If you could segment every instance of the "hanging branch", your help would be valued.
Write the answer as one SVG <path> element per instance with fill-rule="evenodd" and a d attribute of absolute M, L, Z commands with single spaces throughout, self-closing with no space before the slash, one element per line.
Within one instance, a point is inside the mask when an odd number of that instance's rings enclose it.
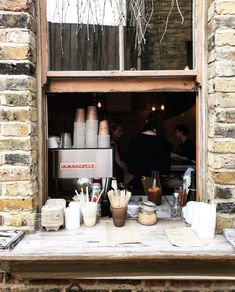
<path fill-rule="evenodd" d="M 126 5 L 129 1 L 128 9 L 130 9 L 131 19 L 131 23 L 135 28 L 135 48 L 139 48 L 147 42 L 145 36 L 148 28 L 150 28 L 150 24 L 154 11 L 154 0 L 123 0 L 120 5 L 120 0 L 56 0 L 54 16 L 58 16 L 60 27 L 60 41 L 62 57 L 64 56 L 63 40 L 64 24 L 67 20 L 67 15 L 69 7 L 71 8 L 73 1 L 76 6 L 77 21 L 76 36 L 78 36 L 79 31 L 86 25 L 88 42 L 90 39 L 90 28 L 93 24 L 93 32 L 96 33 L 96 25 L 107 25 L 114 26 L 116 30 L 121 25 L 127 25 L 127 9 Z M 159 42 L 161 44 L 167 32 L 169 21 L 173 8 L 176 6 L 178 12 L 181 18 L 181 25 L 185 22 L 179 4 L 179 0 L 171 0 L 171 6 L 166 19 L 165 27 Z M 107 15 L 111 22 L 108 24 L 104 21 Z M 106 7 L 110 8 L 108 12 Z"/>
<path fill-rule="evenodd" d="M 176 2 L 176 6 L 181 18 L 181 24 L 185 23 L 184 22 L 184 18 L 181 12 L 179 5 L 178 0 L 172 0 L 171 5 L 171 7 L 167 16 L 165 27 L 164 31 L 160 40 L 160 44 L 161 44 L 167 31 L 169 20 L 169 18 L 174 7 L 174 6 Z"/>

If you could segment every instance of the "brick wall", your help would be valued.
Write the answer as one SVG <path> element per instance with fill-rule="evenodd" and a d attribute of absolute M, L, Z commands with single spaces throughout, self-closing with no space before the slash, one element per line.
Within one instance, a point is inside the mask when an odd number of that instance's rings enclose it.
<path fill-rule="evenodd" d="M 190 63 L 188 59 L 190 58 L 190 48 L 188 52 L 187 46 L 192 40 L 192 0 L 183 0 L 179 1 L 179 7 L 184 19 L 183 23 L 175 2 L 170 15 L 165 35 L 160 44 L 161 39 L 165 30 L 168 14 L 171 8 L 172 0 L 159 1 L 155 1 L 154 10 L 150 23 L 150 28 L 146 34 L 146 42 L 142 56 L 142 69 L 153 70 L 161 69 L 168 70 L 170 69 L 175 70 L 183 70 Z"/>
<path fill-rule="evenodd" d="M 0 90 L 0 215 L 3 219 L 1 229 L 14 228 L 27 229 L 27 219 L 33 215 L 37 205 L 37 120 L 36 95 L 36 78 L 35 74 L 36 56 L 36 28 L 35 9 L 34 2 L 29 0 L 0 0 Z"/>
<path fill-rule="evenodd" d="M 209 1 L 208 14 L 208 85 L 208 185 L 207 189 L 208 193 L 208 198 L 217 204 L 217 229 L 219 232 L 222 228 L 235 226 L 235 2 L 232 0 L 216 0 L 214 1 Z"/>
<path fill-rule="evenodd" d="M 4 224 L 1 228 L 19 227 L 24 229 L 24 215 L 33 213 L 37 205 L 37 123 L 35 66 L 36 62 L 35 9 L 34 4 L 37 0 L 0 0 L 0 90 L 0 215 L 4 217 Z M 211 2 L 209 9 L 208 41 L 209 47 L 209 83 L 208 106 L 209 110 L 208 121 L 209 130 L 208 135 L 208 195 L 211 200 L 217 202 L 218 220 L 218 227 L 234 226 L 235 199 L 235 175 L 234 164 L 235 142 L 235 80 L 234 75 L 235 51 L 234 28 L 234 0 L 223 0 Z M 230 292 L 235 290 L 235 283 L 231 281 L 215 281 L 137 280 L 74 280 L 82 287 L 83 291 L 123 292 L 176 291 L 217 291 Z M 50 291 L 65 291 L 73 281 L 67 280 L 26 280 L 16 279 L 8 274 L 0 274 L 0 291 L 27 291 L 31 292 Z"/>
<path fill-rule="evenodd" d="M 216 281 L 176 280 L 100 280 L 36 280 L 27 280 L 23 281 L 15 278 L 9 275 L 3 275 L 0 291 L 9 292 L 13 291 L 28 292 L 65 292 L 70 291 L 93 292 L 183 292 L 232 292 L 235 288 L 235 281 Z M 82 290 L 78 290 L 79 285 Z M 72 289 L 68 290 L 69 286 Z M 0 279 L 1 281 L 1 274 Z"/>

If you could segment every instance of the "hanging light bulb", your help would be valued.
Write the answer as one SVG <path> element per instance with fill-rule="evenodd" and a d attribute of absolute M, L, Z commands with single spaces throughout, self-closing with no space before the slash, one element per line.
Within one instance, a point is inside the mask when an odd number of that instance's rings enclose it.
<path fill-rule="evenodd" d="M 102 106 L 102 105 L 101 101 L 98 101 L 97 106 L 99 108 L 103 107 Z"/>
<path fill-rule="evenodd" d="M 151 111 L 153 111 L 157 110 L 156 109 L 155 105 L 154 107 L 153 105 L 151 109 L 153 110 Z"/>
<path fill-rule="evenodd" d="M 165 107 L 163 103 L 160 108 L 162 109 L 160 110 L 165 110 Z"/>

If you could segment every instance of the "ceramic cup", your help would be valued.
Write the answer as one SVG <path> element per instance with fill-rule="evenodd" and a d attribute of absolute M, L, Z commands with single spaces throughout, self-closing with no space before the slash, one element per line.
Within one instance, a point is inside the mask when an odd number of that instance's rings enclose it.
<path fill-rule="evenodd" d="M 127 207 L 123 207 L 117 208 L 111 207 L 110 210 L 111 210 L 114 226 L 119 227 L 121 227 L 125 225 L 125 221 L 127 213 Z"/>

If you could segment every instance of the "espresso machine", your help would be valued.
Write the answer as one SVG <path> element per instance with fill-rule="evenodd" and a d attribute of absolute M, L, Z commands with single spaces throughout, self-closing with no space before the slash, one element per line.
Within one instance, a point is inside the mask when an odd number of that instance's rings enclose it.
<path fill-rule="evenodd" d="M 84 181 L 100 180 L 101 186 L 104 190 L 102 197 L 102 201 L 104 202 L 108 200 L 107 193 L 110 187 L 113 174 L 113 148 L 76 149 L 70 148 L 68 149 L 56 148 L 54 149 L 49 149 L 48 156 L 48 197 L 53 198 L 64 198 L 67 202 L 72 200 L 76 189 L 79 193 L 81 186 L 80 182 Z"/>

